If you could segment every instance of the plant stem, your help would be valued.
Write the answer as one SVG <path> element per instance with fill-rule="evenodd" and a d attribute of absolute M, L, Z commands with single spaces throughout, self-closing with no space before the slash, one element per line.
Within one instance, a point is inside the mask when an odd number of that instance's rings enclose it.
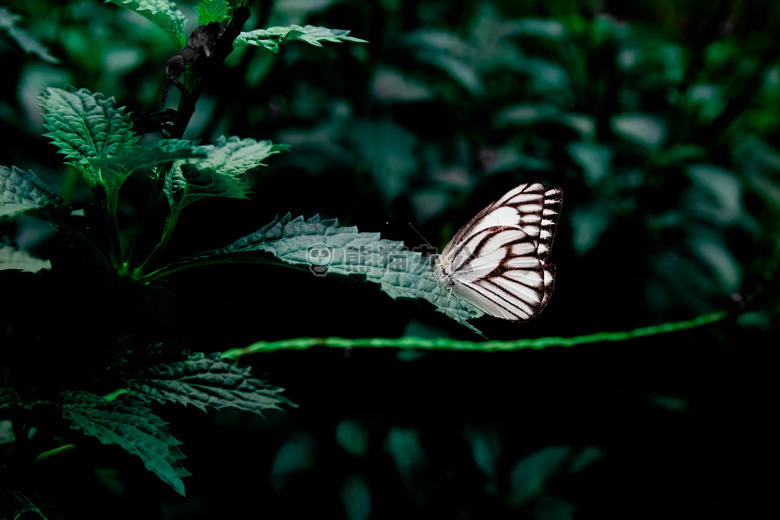
<path fill-rule="evenodd" d="M 39 462 L 45 459 L 63 452 L 71 450 L 77 447 L 73 444 L 65 444 L 65 445 L 43 452 L 36 456 L 33 462 Z"/>
<path fill-rule="evenodd" d="M 137 278 L 141 278 L 145 270 L 153 261 L 166 247 L 177 225 L 179 213 L 181 208 L 177 207 L 172 208 L 170 216 L 166 220 L 161 239 L 155 246 L 150 254 L 141 264 L 141 265 L 134 269 L 134 276 Z"/>
<path fill-rule="evenodd" d="M 182 138 L 185 130 L 189 123 L 195 111 L 196 103 L 212 78 L 216 76 L 217 69 L 233 50 L 233 43 L 241 31 L 244 25 L 251 15 L 251 6 L 253 1 L 249 0 L 246 5 L 235 9 L 233 16 L 224 33 L 216 42 L 212 54 L 205 62 L 200 78 L 197 78 L 189 94 L 182 94 L 180 106 L 171 136 L 175 138 Z"/>
<path fill-rule="evenodd" d="M 572 337 L 546 337 L 505 341 L 486 341 L 480 342 L 455 340 L 447 338 L 422 338 L 414 337 L 392 338 L 368 338 L 356 339 L 335 337 L 319 338 L 298 338 L 269 342 L 260 341 L 243 348 L 232 349 L 224 352 L 221 357 L 234 359 L 247 354 L 285 350 L 298 350 L 318 346 L 341 348 L 380 347 L 387 348 L 419 348 L 435 350 L 459 350 L 488 352 L 527 349 L 541 349 L 554 346 L 567 347 L 590 343 L 620 341 L 699 327 L 725 319 L 730 313 L 726 311 L 719 311 L 710 314 L 699 316 L 689 320 L 665 323 L 626 331 L 604 332 Z"/>
<path fill-rule="evenodd" d="M 181 139 L 195 111 L 197 101 L 205 89 L 211 77 L 215 76 L 218 68 L 233 50 L 233 43 L 251 14 L 251 7 L 254 0 L 249 0 L 246 4 L 235 9 L 233 16 L 224 34 L 217 41 L 211 56 L 207 59 L 199 77 L 195 78 L 190 92 L 182 91 L 176 118 L 170 137 L 177 139 Z M 144 270 L 157 255 L 162 251 L 169 241 L 178 219 L 178 214 L 173 214 L 167 219 L 161 240 L 146 259 L 136 268 L 132 268 L 138 263 L 138 244 L 141 238 L 159 207 L 165 183 L 166 176 L 173 163 L 166 163 L 157 168 L 157 176 L 154 182 L 146 207 L 139 232 L 129 254 L 125 267 L 129 269 L 137 276 L 142 276 Z M 172 212 L 178 212 L 174 208 Z"/>
<path fill-rule="evenodd" d="M 151 191 L 147 200 L 144 211 L 138 231 L 129 251 L 126 263 L 130 270 L 138 263 L 139 248 L 142 238 L 146 235 L 159 206 L 160 196 L 164 187 L 165 179 L 168 170 L 172 165 L 172 163 L 166 163 L 159 166 L 155 169 L 155 175 Z"/>
<path fill-rule="evenodd" d="M 110 248 L 110 255 L 117 272 L 123 273 L 126 267 L 122 252 L 119 229 L 117 218 L 118 194 L 119 189 L 114 189 L 105 202 L 105 206 L 108 228 Z"/>
<path fill-rule="evenodd" d="M 163 278 L 173 273 L 192 268 L 220 264 L 245 264 L 249 263 L 256 264 L 265 264 L 296 269 L 306 269 L 302 267 L 288 264 L 281 264 L 273 260 L 264 260 L 255 256 L 250 258 L 238 256 L 231 257 L 225 256 L 224 257 L 212 258 L 187 262 L 182 262 L 177 264 L 164 266 L 148 274 L 142 276 L 143 280 L 149 281 Z"/>

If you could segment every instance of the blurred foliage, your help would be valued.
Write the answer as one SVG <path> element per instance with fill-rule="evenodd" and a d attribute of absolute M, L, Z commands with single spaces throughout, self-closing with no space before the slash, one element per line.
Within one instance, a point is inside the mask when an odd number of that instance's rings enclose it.
<path fill-rule="evenodd" d="M 490 339 L 567 335 L 638 327 L 725 309 L 740 311 L 727 325 L 617 344 L 496 354 L 312 350 L 258 355 L 254 360 L 302 408 L 264 421 L 228 412 L 205 420 L 182 411 L 171 430 L 189 449 L 188 499 L 179 499 L 118 457 L 107 462 L 91 444 L 50 459 L 35 474 L 42 488 L 58 489 L 62 496 L 46 504 L 83 500 L 80 518 L 99 517 L 109 506 L 112 518 L 234 518 L 251 510 L 270 518 L 329 515 L 352 520 L 367 518 L 735 518 L 758 514 L 766 501 L 758 465 L 777 442 L 768 437 L 769 348 L 777 344 L 778 287 L 774 276 L 780 251 L 780 70 L 777 58 L 780 6 L 770 2 L 531 0 L 522 1 L 279 0 L 258 1 L 248 28 L 299 24 L 347 29 L 370 45 L 330 45 L 315 52 L 295 41 L 277 56 L 244 47 L 231 54 L 221 83 L 205 93 L 185 137 L 211 142 L 225 134 L 292 144 L 255 179 L 253 201 L 213 202 L 182 219 L 174 254 L 189 254 L 225 245 L 281 214 L 321 214 L 413 246 L 421 242 L 408 223 L 439 248 L 484 205 L 523 181 L 539 180 L 563 188 L 564 206 L 551 260 L 559 267 L 555 292 L 544 314 L 522 327 L 483 319 L 479 326 Z M 41 136 L 40 92 L 69 83 L 114 97 L 132 110 L 155 110 L 166 62 L 176 51 L 167 36 L 141 17 L 101 2 L 10 1 L 13 25 L 39 42 L 60 63 L 25 49 L 0 17 L 0 51 L 5 67 L 0 99 L 0 165 L 31 169 L 75 205 L 88 203 L 87 192 Z M 360 288 L 281 269 L 260 275 L 249 268 L 206 270 L 170 281 L 175 299 L 170 334 L 194 350 L 219 351 L 257 341 L 303 336 L 472 336 L 430 311 Z M 46 319 L 57 318 L 43 339 L 89 333 L 91 325 L 73 311 L 62 312 L 62 298 L 81 303 L 77 279 L 62 294 L 41 286 L 20 301 Z M 25 219 L 0 222 L 0 231 L 24 250 L 47 259 L 49 230 Z M 131 229 L 146 196 L 143 179 L 129 179 L 123 223 Z M 178 3 L 192 24 L 197 18 L 188 4 Z"/>

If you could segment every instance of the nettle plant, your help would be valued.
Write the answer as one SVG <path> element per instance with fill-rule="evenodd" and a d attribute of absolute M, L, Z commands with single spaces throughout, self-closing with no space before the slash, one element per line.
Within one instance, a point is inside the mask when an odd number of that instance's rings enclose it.
<path fill-rule="evenodd" d="M 63 244 L 50 264 L 15 248 L 7 239 L 0 244 L 0 273 L 32 272 L 44 284 L 53 279 L 89 280 L 106 294 L 126 300 L 125 308 L 150 314 L 165 312 L 166 293 L 161 284 L 172 273 L 200 266 L 219 263 L 283 264 L 318 274 L 326 267 L 328 274 L 375 283 L 391 297 L 421 298 L 463 325 L 484 314 L 469 303 L 455 298 L 436 280 L 430 259 L 373 233 L 363 233 L 352 227 L 340 227 L 335 220 L 285 216 L 224 247 L 168 262 L 161 261 L 184 209 L 203 199 L 218 197 L 244 199 L 250 195 L 244 176 L 274 154 L 288 151 L 287 145 L 234 136 L 219 138 L 215 144 L 200 144 L 182 137 L 200 96 L 231 51 L 238 46 L 260 46 L 276 54 L 284 43 L 295 40 L 321 47 L 323 42 L 364 42 L 342 30 L 294 26 L 242 31 L 251 13 L 251 0 L 232 10 L 224 0 L 203 0 L 197 7 L 199 26 L 187 40 L 183 33 L 184 17 L 173 3 L 153 0 L 112 1 L 155 22 L 181 50 L 167 62 L 163 100 L 171 86 L 182 91 L 178 109 L 135 116 L 116 104 L 114 98 L 82 88 L 48 88 L 41 94 L 45 134 L 65 158 L 65 164 L 78 172 L 95 198 L 85 209 L 75 209 L 31 171 L 14 166 L 0 166 L 0 217 L 34 216 L 48 222 L 58 231 L 52 240 Z M 184 495 L 182 455 L 177 441 L 148 406 L 154 402 L 191 405 L 202 410 L 230 407 L 260 415 L 266 410 L 294 405 L 281 395 L 282 389 L 262 381 L 221 353 L 190 352 L 129 320 L 94 324 L 98 332 L 84 345 L 61 345 L 57 355 L 40 355 L 34 342 L 21 349 L 1 349 L 0 419 L 6 440 L 2 476 L 5 489 L 17 489 L 29 464 L 75 447 L 63 434 L 69 428 L 140 457 L 147 469 Z M 117 213 L 125 181 L 133 174 L 148 178 L 149 196 L 142 220 L 132 236 L 120 236 Z M 154 143 L 133 131 L 140 119 L 163 136 Z M 18 490 L 10 499 L 21 509 L 32 503 Z M 142 238 L 155 232 L 158 238 L 149 245 Z"/>

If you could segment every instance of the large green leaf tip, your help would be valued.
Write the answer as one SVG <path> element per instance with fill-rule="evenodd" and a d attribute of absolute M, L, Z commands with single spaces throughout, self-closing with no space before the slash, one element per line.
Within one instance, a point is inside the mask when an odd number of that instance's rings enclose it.
<path fill-rule="evenodd" d="M 226 408 L 234 408 L 262 415 L 262 410 L 279 409 L 281 404 L 294 405 L 280 395 L 283 390 L 268 384 L 250 375 L 250 368 L 239 366 L 233 362 L 222 359 L 220 353 L 207 354 L 193 352 L 184 361 L 156 365 L 128 379 L 126 385 L 136 396 L 147 401 L 154 400 L 164 403 L 175 402 L 185 405 L 191 405 L 205 412 L 207 407 L 219 410 Z"/>
<path fill-rule="evenodd" d="M 181 443 L 167 432 L 167 423 L 153 414 L 149 409 L 133 399 L 126 400 L 118 399 L 109 403 L 104 397 L 85 392 L 63 392 L 62 398 L 63 417 L 71 421 L 71 427 L 99 440 L 103 444 L 118 446 L 142 459 L 146 468 L 155 473 L 181 495 L 185 494 L 181 478 L 191 474 L 181 466 L 179 461 L 185 457 L 178 448 Z"/>
<path fill-rule="evenodd" d="M 271 223 L 254 233 L 246 236 L 224 248 L 204 253 L 182 260 L 183 264 L 200 260 L 217 261 L 221 256 L 240 257 L 248 259 L 257 258 L 257 253 L 270 253 L 279 261 L 309 270 L 316 275 L 363 275 L 366 281 L 378 284 L 382 290 L 394 299 L 401 298 L 423 299 L 433 304 L 436 309 L 474 331 L 480 332 L 467 321 L 481 317 L 484 313 L 469 303 L 453 296 L 448 288 L 436 281 L 433 263 L 419 252 L 406 250 L 403 243 L 380 238 L 380 233 L 358 232 L 357 227 L 339 227 L 337 220 L 320 220 L 319 215 L 306 220 L 301 217 L 293 219 L 289 214 L 281 219 L 277 218 Z M 322 267 L 315 264 L 324 262 L 313 255 L 327 249 L 327 264 Z"/>
<path fill-rule="evenodd" d="M 9 168 L 5 166 L 0 166 L 0 217 L 11 217 L 27 213 L 39 213 L 48 214 L 69 212 L 69 208 L 65 203 L 54 191 L 32 172 L 21 170 L 13 166 Z"/>
<path fill-rule="evenodd" d="M 169 37 L 173 42 L 177 49 L 185 48 L 186 44 L 186 40 L 183 29 L 184 28 L 185 18 L 174 3 L 167 0 L 105 0 L 105 3 L 112 3 L 133 11 L 147 19 L 162 29 Z"/>
<path fill-rule="evenodd" d="M 113 97 L 108 98 L 100 93 L 92 93 L 86 89 L 69 88 L 65 90 L 51 87 L 45 90 L 41 96 L 44 109 L 44 126 L 49 132 L 45 134 L 74 167 L 81 172 L 86 182 L 93 188 L 103 183 L 99 170 L 89 164 L 90 160 L 112 157 L 118 153 L 122 148 L 136 144 L 140 138 L 132 132 L 132 120 L 123 107 L 117 108 Z"/>
<path fill-rule="evenodd" d="M 291 25 L 286 27 L 273 27 L 246 32 L 241 32 L 234 42 L 235 47 L 251 45 L 264 47 L 274 54 L 278 54 L 280 45 L 286 41 L 302 41 L 318 47 L 322 47 L 321 42 L 329 42 L 336 43 L 345 42 L 368 43 L 360 38 L 348 36 L 350 30 L 332 29 L 309 25 L 302 27 L 298 25 Z"/>

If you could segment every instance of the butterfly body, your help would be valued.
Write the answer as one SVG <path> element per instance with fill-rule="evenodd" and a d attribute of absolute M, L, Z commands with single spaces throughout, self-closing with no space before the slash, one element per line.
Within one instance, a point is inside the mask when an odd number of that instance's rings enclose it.
<path fill-rule="evenodd" d="M 562 202 L 562 189 L 537 183 L 529 183 L 518 186 L 485 208 L 458 231 L 440 255 L 434 257 L 436 279 L 453 293 L 492 316 L 512 321 L 526 321 L 543 310 L 553 290 L 555 267 L 547 263 Z"/>

